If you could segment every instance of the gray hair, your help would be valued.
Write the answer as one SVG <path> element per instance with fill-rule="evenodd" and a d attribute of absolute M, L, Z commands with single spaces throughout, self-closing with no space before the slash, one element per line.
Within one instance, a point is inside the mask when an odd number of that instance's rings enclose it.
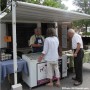
<path fill-rule="evenodd" d="M 48 28 L 47 31 L 47 37 L 51 37 L 56 36 L 55 29 L 53 28 Z"/>
<path fill-rule="evenodd" d="M 69 29 L 68 32 L 75 33 L 75 30 L 73 29 Z"/>

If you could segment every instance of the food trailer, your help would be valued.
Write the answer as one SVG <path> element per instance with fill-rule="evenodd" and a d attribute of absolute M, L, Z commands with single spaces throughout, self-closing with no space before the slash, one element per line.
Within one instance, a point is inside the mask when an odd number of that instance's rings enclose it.
<path fill-rule="evenodd" d="M 17 37 L 20 35 L 22 35 L 26 32 L 25 31 L 27 32 L 26 35 L 27 38 L 27 33 L 31 33 L 34 27 L 34 26 L 41 27 L 43 35 L 45 35 L 46 29 L 49 27 L 54 27 L 56 29 L 56 33 L 58 37 L 59 37 L 63 37 L 61 39 L 59 38 L 61 43 L 62 48 L 66 48 L 67 46 L 67 23 L 64 22 L 69 22 L 69 23 L 75 20 L 88 19 L 90 19 L 90 15 L 74 12 L 69 11 L 60 9 L 59 8 L 55 8 L 41 5 L 38 5 L 30 3 L 25 2 L 17 1 L 16 2 L 12 0 L 11 5 L 12 8 L 11 12 L 7 13 L 2 16 L 1 16 L 3 13 L 0 14 L 0 48 L 4 48 L 11 47 L 12 45 L 13 50 L 14 68 L 14 77 L 15 85 L 17 85 L 17 51 L 23 51 L 24 54 L 23 54 L 22 58 L 31 64 L 29 66 L 29 71 L 32 71 L 33 70 L 32 67 L 36 67 L 37 59 L 37 57 L 41 54 L 33 54 L 27 55 L 29 54 L 24 53 L 26 49 L 28 50 L 28 48 L 26 48 L 28 44 L 29 37 L 24 41 L 28 41 L 25 43 L 27 43 L 25 48 L 22 43 L 20 46 L 20 43 L 25 42 L 20 40 L 23 40 Z M 32 72 L 30 72 L 29 77 L 27 76 L 23 76 L 23 79 L 29 86 L 31 88 L 38 85 L 38 80 L 42 80 L 46 78 L 46 64 L 43 60 L 41 66 L 39 62 L 38 67 L 40 67 L 44 66 L 43 68 L 44 72 L 40 74 L 40 69 L 36 70 L 35 73 L 35 74 Z M 12 37 L 12 41 L 7 43 L 3 41 L 3 38 L 6 36 L 10 36 Z M 67 76 L 67 66 L 65 66 L 67 64 L 67 60 L 65 57 L 65 63 L 64 61 L 65 70 L 66 72 L 64 76 Z M 30 31 L 28 32 L 26 30 L 22 30 L 23 28 L 22 26 L 25 26 L 24 28 L 27 27 L 32 30 L 28 30 Z M 34 75 L 36 76 L 32 78 L 33 74 Z M 30 26 L 31 24 L 33 28 L 31 28 Z M 33 60 L 33 56 L 35 55 L 34 59 Z M 20 27 L 22 29 L 19 31 Z M 28 77 L 29 79 L 30 81 L 28 82 Z M 36 82 L 31 82 L 34 80 Z M 37 75 L 39 76 L 37 79 Z M 62 34 L 60 33 L 61 31 L 62 33 Z M 20 48 L 21 46 L 23 47 L 21 48 Z M 38 75 L 37 73 L 38 70 Z M 22 37 L 24 36 L 20 36 Z M 19 43 L 18 41 L 19 39 Z M 18 90 L 20 90 L 19 88 Z M 27 61 L 28 60 L 30 61 Z"/>

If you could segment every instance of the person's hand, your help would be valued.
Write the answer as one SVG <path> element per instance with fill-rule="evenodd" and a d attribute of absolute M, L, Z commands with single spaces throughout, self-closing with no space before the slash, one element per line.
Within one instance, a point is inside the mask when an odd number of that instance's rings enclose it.
<path fill-rule="evenodd" d="M 43 45 L 39 44 L 38 43 L 38 47 L 41 47 Z"/>
<path fill-rule="evenodd" d="M 39 56 L 38 61 L 39 62 L 41 62 L 43 58 L 43 56 Z"/>
<path fill-rule="evenodd" d="M 75 57 L 77 57 L 77 54 L 75 53 L 72 55 Z"/>

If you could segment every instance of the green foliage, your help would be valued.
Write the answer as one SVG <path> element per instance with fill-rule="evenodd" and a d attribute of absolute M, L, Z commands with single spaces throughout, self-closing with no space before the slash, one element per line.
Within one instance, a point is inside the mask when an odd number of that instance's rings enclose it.
<path fill-rule="evenodd" d="M 90 0 L 74 0 L 74 4 L 78 7 L 78 11 L 81 12 L 89 14 L 90 10 Z"/>
<path fill-rule="evenodd" d="M 89 36 L 90 34 L 90 32 L 84 32 L 83 35 L 85 35 Z"/>
<path fill-rule="evenodd" d="M 72 27 L 82 27 L 83 25 L 83 20 L 78 20 L 80 21 L 73 21 L 72 25 L 74 26 Z"/>
<path fill-rule="evenodd" d="M 73 21 L 73 25 L 76 26 L 83 27 L 81 26 L 89 25 L 90 24 L 90 20 L 89 19 L 87 20 L 83 20 Z"/>
<path fill-rule="evenodd" d="M 90 0 L 74 0 L 74 2 L 73 3 L 79 8 L 75 11 L 78 12 L 83 13 L 90 14 Z M 88 19 L 89 20 L 84 20 L 74 21 L 73 24 L 75 26 L 81 27 L 86 26 L 84 27 L 88 28 L 86 27 L 90 25 L 90 20 Z"/>
<path fill-rule="evenodd" d="M 43 5 L 48 6 L 59 8 L 63 9 L 67 9 L 67 7 L 63 4 L 61 4 L 62 0 L 14 0 L 17 1 L 21 1 L 31 3 Z M 0 0 L 1 9 L 2 11 L 5 7 L 6 9 L 6 6 L 7 0 Z M 66 0 L 66 1 L 67 1 L 68 0 Z"/>
<path fill-rule="evenodd" d="M 67 10 L 69 8 L 67 7 L 63 4 L 62 3 L 60 8 L 63 9 Z"/>
<path fill-rule="evenodd" d="M 60 7 L 60 3 L 56 2 L 58 1 L 52 0 L 45 0 L 43 3 L 43 5 L 54 7 L 57 7 L 55 8 Z"/>
<path fill-rule="evenodd" d="M 40 0 L 24 0 L 29 3 L 40 4 Z"/>
<path fill-rule="evenodd" d="M 0 1 L 0 10 L 1 8 L 1 0 Z"/>
<path fill-rule="evenodd" d="M 67 7 L 63 4 L 60 3 L 63 1 L 59 0 L 24 0 L 29 3 L 39 4 L 47 6 L 49 6 L 58 8 L 67 9 Z"/>
<path fill-rule="evenodd" d="M 7 4 L 6 0 L 0 0 L 1 6 L 1 11 L 6 8 L 6 2 Z"/>

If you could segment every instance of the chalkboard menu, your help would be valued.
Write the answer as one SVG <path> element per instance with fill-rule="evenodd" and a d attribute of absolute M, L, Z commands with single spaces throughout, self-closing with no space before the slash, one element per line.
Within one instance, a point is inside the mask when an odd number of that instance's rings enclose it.
<path fill-rule="evenodd" d="M 62 48 L 67 48 L 67 25 L 62 25 Z"/>

